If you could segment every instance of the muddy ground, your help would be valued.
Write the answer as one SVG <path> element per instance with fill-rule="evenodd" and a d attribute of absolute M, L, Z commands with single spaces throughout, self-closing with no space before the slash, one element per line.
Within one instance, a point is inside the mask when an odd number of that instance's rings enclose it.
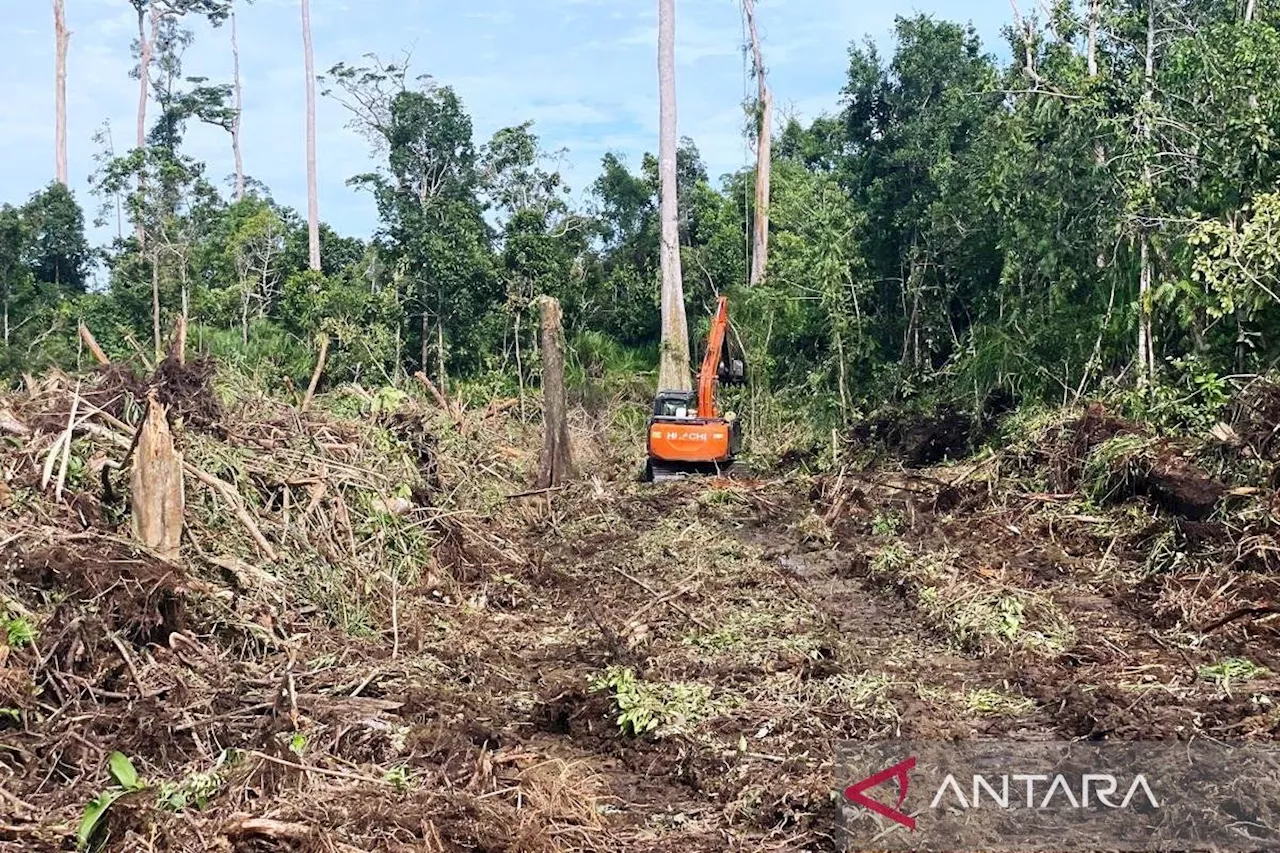
<path fill-rule="evenodd" d="M 847 467 L 829 475 L 738 476 L 642 486 L 624 464 L 549 495 L 501 498 L 429 516 L 435 545 L 408 585 L 387 591 L 387 577 L 346 577 L 392 610 L 376 609 L 371 631 L 344 627 L 270 565 L 206 554 L 176 567 L 137 551 L 103 511 L 90 520 L 72 499 L 35 525 L 19 462 L 9 464 L 3 536 L 7 610 L 39 628 L 33 642 L 1 645 L 0 788 L 0 850 L 72 850 L 86 804 L 108 790 L 115 798 L 89 840 L 107 850 L 678 851 L 834 851 L 839 780 L 832 771 L 835 744 L 844 739 L 1278 738 L 1280 732 L 1280 627 L 1270 493 L 1224 494 L 1206 517 L 1169 508 L 1156 476 L 1171 465 L 1166 447 L 1140 476 L 1083 481 L 1083 456 L 1124 430 L 1100 428 L 1085 416 L 1043 448 L 923 469 Z M 129 791 L 113 784 L 109 754 L 126 754 L 142 780 Z M 289 506 L 259 509 L 265 525 Z"/>

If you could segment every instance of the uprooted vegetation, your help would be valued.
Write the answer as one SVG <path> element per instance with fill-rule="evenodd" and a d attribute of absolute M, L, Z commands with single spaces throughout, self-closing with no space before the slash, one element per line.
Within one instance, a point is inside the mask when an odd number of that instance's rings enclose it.
<path fill-rule="evenodd" d="M 999 451 L 932 468 L 881 467 L 639 485 L 636 432 L 606 412 L 574 414 L 574 449 L 587 476 L 567 488 L 528 495 L 538 433 L 505 402 L 468 408 L 389 389 L 340 388 L 301 409 L 200 363 L 168 366 L 146 381 L 115 370 L 79 380 L 53 373 L 4 401 L 0 602 L 0 849 L 58 851 L 77 844 L 111 850 L 834 850 L 833 744 L 844 738 L 1192 737 L 1273 738 L 1280 734 L 1277 510 L 1269 429 L 1240 409 L 1209 444 L 1161 437 L 1098 406 L 1019 424 Z M 129 535 L 128 456 L 151 389 L 168 411 L 189 474 L 182 560 L 168 563 L 138 547 Z"/>

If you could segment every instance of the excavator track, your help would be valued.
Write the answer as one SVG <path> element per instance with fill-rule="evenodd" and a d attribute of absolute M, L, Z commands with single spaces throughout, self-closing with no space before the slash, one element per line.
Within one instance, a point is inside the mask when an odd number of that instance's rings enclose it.
<path fill-rule="evenodd" d="M 653 484 L 680 480 L 697 477 L 730 476 L 733 469 L 733 463 L 668 463 L 650 459 L 646 464 L 642 477 L 643 482 Z"/>

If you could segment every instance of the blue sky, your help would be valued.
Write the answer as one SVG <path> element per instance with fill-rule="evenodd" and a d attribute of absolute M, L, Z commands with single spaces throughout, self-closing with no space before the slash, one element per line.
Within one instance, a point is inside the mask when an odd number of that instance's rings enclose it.
<path fill-rule="evenodd" d="M 311 0 L 317 71 L 373 51 L 388 60 L 411 48 L 414 68 L 455 87 L 472 115 L 479 144 L 496 129 L 532 119 L 547 149 L 568 149 L 562 168 L 577 196 L 590 184 L 603 153 L 617 151 L 633 166 L 657 141 L 656 0 Z M 757 0 L 764 48 L 780 110 L 807 118 L 836 109 L 849 43 L 868 35 L 885 44 L 895 15 L 923 12 L 975 24 L 989 50 L 998 50 L 998 31 L 1010 15 L 1006 0 Z M 243 135 L 246 169 L 284 203 L 305 210 L 304 99 L 298 0 L 240 0 L 240 46 L 245 95 Z M 742 166 L 750 157 L 741 134 L 744 85 L 739 0 L 677 0 L 677 73 L 680 134 L 694 137 L 714 177 Z M 70 169 L 73 186 L 86 209 L 97 205 L 87 192 L 87 178 L 94 168 L 92 134 L 109 120 L 118 151 L 127 148 L 134 134 L 137 85 L 129 76 L 135 20 L 128 0 L 67 0 L 70 43 L 68 88 Z M 21 202 L 53 175 L 53 20 L 48 0 L 5 0 L 6 20 L 0 43 L 0 201 Z M 364 140 L 345 127 L 347 118 L 339 104 L 321 98 L 318 112 L 321 217 L 344 233 L 366 236 L 377 226 L 371 199 L 344 185 L 346 178 L 371 167 Z M 229 30 L 197 25 L 184 72 L 218 81 L 231 81 Z M 233 171 L 229 141 L 221 130 L 193 127 L 188 137 L 190 152 L 209 163 L 209 176 L 219 182 Z"/>

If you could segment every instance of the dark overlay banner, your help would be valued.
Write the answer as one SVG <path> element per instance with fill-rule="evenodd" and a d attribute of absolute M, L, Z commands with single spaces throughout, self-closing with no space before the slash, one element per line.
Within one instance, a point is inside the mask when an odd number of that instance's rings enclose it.
<path fill-rule="evenodd" d="M 1093 742 L 847 741 L 838 746 L 835 780 L 840 790 L 841 818 L 839 833 L 845 850 L 994 851 L 1182 851 L 1215 850 L 1223 853 L 1280 850 L 1280 745 L 1210 742 Z"/>

